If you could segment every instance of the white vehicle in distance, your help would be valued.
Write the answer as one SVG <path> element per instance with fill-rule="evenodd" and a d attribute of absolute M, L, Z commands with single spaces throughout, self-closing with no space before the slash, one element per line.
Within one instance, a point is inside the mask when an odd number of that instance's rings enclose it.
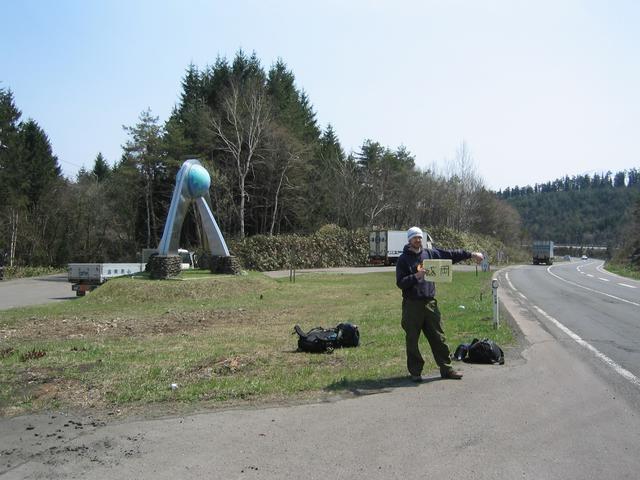
<path fill-rule="evenodd" d="M 588 258 L 586 255 L 582 255 L 581 258 L 581 260 L 587 260 Z"/>
<path fill-rule="evenodd" d="M 370 246 L 369 259 L 370 264 L 377 265 L 395 265 L 404 248 L 407 243 L 407 235 L 406 230 L 372 230 L 369 235 L 369 244 Z M 423 239 L 423 245 L 427 248 L 432 248 L 433 244 L 433 238 L 423 229 L 426 238 Z"/>

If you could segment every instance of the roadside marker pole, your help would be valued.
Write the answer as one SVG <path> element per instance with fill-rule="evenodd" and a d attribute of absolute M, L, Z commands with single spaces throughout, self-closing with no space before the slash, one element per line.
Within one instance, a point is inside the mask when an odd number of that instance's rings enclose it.
<path fill-rule="evenodd" d="M 493 303 L 493 318 L 494 328 L 498 329 L 499 325 L 499 317 L 498 292 L 498 282 L 497 278 L 492 280 Z"/>

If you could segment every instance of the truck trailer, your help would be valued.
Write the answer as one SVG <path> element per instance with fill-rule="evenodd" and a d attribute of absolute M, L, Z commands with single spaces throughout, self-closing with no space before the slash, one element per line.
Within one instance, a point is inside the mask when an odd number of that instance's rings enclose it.
<path fill-rule="evenodd" d="M 369 239 L 369 245 L 370 249 L 369 258 L 370 263 L 376 265 L 395 265 L 404 248 L 407 243 L 407 232 L 404 230 L 399 231 L 395 230 L 375 230 L 370 232 Z M 426 238 L 423 239 L 425 248 L 432 248 L 433 240 L 429 234 L 423 230 Z"/>
<path fill-rule="evenodd" d="M 553 241 L 546 240 L 542 241 L 538 240 L 533 242 L 532 249 L 532 260 L 534 265 L 537 265 L 541 263 L 544 263 L 548 265 L 552 265 L 554 260 L 554 245 Z"/>
<path fill-rule="evenodd" d="M 144 271 L 151 256 L 157 255 L 158 249 L 143 249 L 141 256 L 141 262 L 135 263 L 72 263 L 68 264 L 68 282 L 72 283 L 72 290 L 75 291 L 77 296 L 83 296 L 112 278 L 124 276 L 131 276 Z M 185 249 L 179 249 L 178 252 L 181 258 L 181 270 L 195 268 L 195 258 L 194 253 Z"/>
<path fill-rule="evenodd" d="M 68 266 L 68 280 L 72 285 L 72 290 L 75 291 L 77 296 L 84 296 L 86 292 L 91 291 L 101 285 L 109 279 L 124 276 L 129 276 L 145 271 L 145 263 L 70 263 Z"/>

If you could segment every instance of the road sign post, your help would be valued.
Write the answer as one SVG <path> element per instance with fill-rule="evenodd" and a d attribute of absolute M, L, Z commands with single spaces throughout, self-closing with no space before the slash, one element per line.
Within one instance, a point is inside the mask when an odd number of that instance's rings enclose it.
<path fill-rule="evenodd" d="M 493 318 L 494 328 L 498 329 L 499 325 L 499 316 L 498 293 L 498 282 L 497 278 L 492 280 L 493 303 Z"/>

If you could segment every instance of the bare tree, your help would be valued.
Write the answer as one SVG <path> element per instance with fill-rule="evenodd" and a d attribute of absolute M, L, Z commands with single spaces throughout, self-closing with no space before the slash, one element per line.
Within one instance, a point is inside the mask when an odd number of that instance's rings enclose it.
<path fill-rule="evenodd" d="M 17 209 L 13 208 L 10 211 L 11 236 L 10 243 L 10 253 L 9 251 L 10 266 L 13 267 L 15 262 L 16 254 L 17 243 L 18 233 L 19 213 Z"/>
<path fill-rule="evenodd" d="M 360 180 L 357 163 L 350 157 L 344 160 L 339 159 L 335 159 L 332 167 L 332 171 L 335 181 L 335 188 L 336 202 L 339 218 L 342 224 L 351 229 L 355 229 L 361 227 L 364 216 L 365 188 L 363 184 Z"/>
<path fill-rule="evenodd" d="M 267 95 L 262 81 L 255 78 L 247 78 L 243 80 L 231 79 L 228 88 L 223 96 L 219 112 L 212 112 L 210 116 L 210 122 L 213 133 L 220 142 L 220 149 L 230 155 L 233 160 L 240 197 L 239 211 L 240 237 L 245 238 L 245 203 L 247 196 L 246 181 L 263 141 L 266 129 L 270 122 L 271 116 Z"/>
<path fill-rule="evenodd" d="M 463 141 L 457 151 L 454 160 L 448 163 L 446 172 L 450 191 L 450 200 L 452 203 L 451 216 L 449 220 L 449 225 L 457 230 L 464 231 L 469 230 L 472 220 L 471 215 L 478 207 L 477 203 L 478 197 L 476 194 L 483 185 L 483 182 L 477 171 L 472 155 L 467 144 Z"/>

